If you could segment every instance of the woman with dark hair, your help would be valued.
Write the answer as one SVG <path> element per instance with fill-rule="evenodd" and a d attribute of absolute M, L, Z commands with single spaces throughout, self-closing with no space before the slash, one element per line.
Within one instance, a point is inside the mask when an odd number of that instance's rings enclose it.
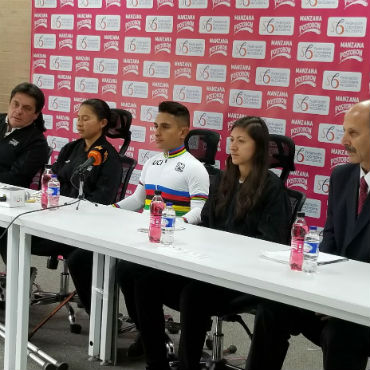
<path fill-rule="evenodd" d="M 236 121 L 231 128 L 230 139 L 230 153 L 225 171 L 211 187 L 208 199 L 202 211 L 201 217 L 203 226 L 284 244 L 288 243 L 289 235 L 290 204 L 282 182 L 276 175 L 268 170 L 268 156 L 269 134 L 265 123 L 260 117 L 245 117 Z M 246 294 L 236 291 L 161 271 L 154 270 L 136 283 L 136 304 L 142 340 L 146 357 L 148 370 L 164 370 L 169 369 L 166 353 L 163 308 L 164 304 L 181 312 L 181 336 L 179 350 L 180 370 L 193 370 L 198 369 L 206 333 L 211 316 L 228 312 L 230 301 Z"/>

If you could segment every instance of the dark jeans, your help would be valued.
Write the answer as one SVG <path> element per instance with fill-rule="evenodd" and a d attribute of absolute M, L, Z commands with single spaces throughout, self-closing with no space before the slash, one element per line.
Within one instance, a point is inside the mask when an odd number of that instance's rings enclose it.
<path fill-rule="evenodd" d="M 262 369 L 277 370 L 281 369 L 289 346 L 289 339 L 291 335 L 297 335 L 301 333 L 314 343 L 322 347 L 324 370 L 365 370 L 370 350 L 370 328 L 360 325 L 331 317 L 325 320 L 314 312 L 271 301 L 264 301 L 258 306 L 252 343 L 249 353 L 246 366 L 246 370 L 258 370 Z"/>
<path fill-rule="evenodd" d="M 231 300 L 244 295 L 242 293 L 161 271 L 153 270 L 152 274 L 148 274 L 136 282 L 136 297 L 137 309 L 148 369 L 169 369 L 166 357 L 165 336 L 165 326 L 163 310 L 163 304 L 181 312 L 181 334 L 179 352 L 180 370 L 198 370 L 206 333 L 209 329 L 210 316 L 229 313 Z"/>

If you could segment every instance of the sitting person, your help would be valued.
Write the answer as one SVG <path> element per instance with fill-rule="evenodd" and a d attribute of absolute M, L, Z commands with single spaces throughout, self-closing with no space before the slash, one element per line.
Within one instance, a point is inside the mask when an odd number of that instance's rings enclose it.
<path fill-rule="evenodd" d="M 12 90 L 7 114 L 0 114 L 0 182 L 12 185 L 24 187 L 29 187 L 35 174 L 47 163 L 49 150 L 46 139 L 43 134 L 45 130 L 43 117 L 41 112 L 44 106 L 45 100 L 43 92 L 35 85 L 26 82 L 18 85 Z"/>
<path fill-rule="evenodd" d="M 263 369 L 276 370 L 281 369 L 289 346 L 290 335 L 297 335 L 301 333 L 322 348 L 324 370 L 365 370 L 370 354 L 370 327 L 309 311 L 304 309 L 266 300 L 260 303 L 255 320 L 255 326 L 252 342 L 247 361 L 246 370 L 258 370 Z M 370 182 L 370 100 L 355 104 L 346 114 L 343 122 L 344 132 L 342 143 L 347 151 L 351 163 L 336 167 L 331 175 L 329 192 L 327 218 L 320 247 L 320 251 L 349 258 L 360 261 L 370 263 L 370 198 L 369 194 Z"/>
<path fill-rule="evenodd" d="M 290 203 L 282 181 L 273 173 L 268 170 L 268 156 L 269 134 L 265 122 L 259 117 L 245 117 L 238 120 L 233 124 L 230 135 L 230 153 L 225 172 L 211 188 L 209 198 L 201 213 L 202 226 L 286 244 L 289 240 Z M 198 370 L 207 328 L 212 315 L 220 315 L 229 311 L 229 301 L 247 294 L 158 270 L 153 270 L 136 281 L 136 307 L 148 370 L 169 369 L 165 343 L 165 326 L 163 312 L 163 304 L 181 311 L 181 335 L 179 351 L 180 369 Z"/>
<path fill-rule="evenodd" d="M 209 188 L 209 176 L 203 164 L 187 151 L 184 146 L 184 141 L 189 131 L 190 123 L 190 115 L 188 109 L 180 103 L 170 101 L 166 101 L 159 104 L 159 111 L 154 123 L 155 144 L 162 152 L 149 159 L 144 165 L 141 174 L 139 183 L 134 193 L 114 206 L 135 211 L 144 208 L 148 211 L 155 189 L 161 190 L 164 201 L 172 201 L 177 217 L 181 216 L 185 221 L 194 224 L 199 223 L 202 209 L 208 196 Z M 134 282 L 135 278 L 149 271 L 147 267 L 124 261 L 119 261 L 117 268 L 117 279 L 125 298 L 126 305 L 130 318 L 136 323 L 139 330 L 136 314 L 134 292 L 135 287 Z M 136 357 L 143 353 L 141 343 L 138 337 L 135 343 L 130 346 L 127 357 Z"/>
<path fill-rule="evenodd" d="M 72 185 L 71 178 L 76 168 L 87 160 L 89 151 L 96 146 L 102 146 L 108 153 L 106 160 L 100 166 L 93 166 L 89 174 L 85 179 L 83 191 L 86 199 L 90 201 L 107 205 L 115 201 L 121 181 L 122 168 L 118 153 L 106 139 L 104 133 L 115 121 L 116 117 L 112 117 L 111 111 L 107 103 L 99 99 L 88 99 L 81 104 L 78 114 L 77 129 L 81 138 L 65 145 L 62 149 L 57 160 L 52 166 L 52 170 L 60 182 L 61 195 L 76 198 L 78 194 L 78 184 Z M 63 255 L 73 267 L 74 259 L 78 259 L 81 250 L 77 248 L 38 237 L 32 235 L 31 254 L 46 256 L 54 256 Z M 85 280 L 85 272 L 92 268 L 92 260 L 79 261 L 78 269 L 71 269 L 71 275 L 83 305 L 91 298 L 85 299 L 85 290 L 81 288 Z M 6 237 L 2 237 L 0 252 L 5 263 L 6 261 Z"/>

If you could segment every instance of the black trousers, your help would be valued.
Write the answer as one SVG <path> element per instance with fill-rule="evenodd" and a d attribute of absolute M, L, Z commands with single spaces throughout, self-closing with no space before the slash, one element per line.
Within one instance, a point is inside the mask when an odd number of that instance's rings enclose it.
<path fill-rule="evenodd" d="M 291 335 L 297 335 L 301 333 L 314 343 L 322 347 L 323 355 L 323 365 L 325 370 L 365 370 L 370 350 L 370 328 L 335 318 L 326 318 L 311 311 L 306 310 L 271 301 L 264 301 L 259 304 L 256 317 L 253 338 L 246 365 L 246 370 L 258 370 L 262 369 L 277 370 L 281 369 L 289 346 L 289 339 Z"/>
<path fill-rule="evenodd" d="M 243 296 L 243 293 L 157 270 L 154 270 L 136 282 L 136 300 L 138 317 L 148 368 L 151 370 L 168 369 L 168 363 L 166 358 L 165 335 L 165 326 L 163 310 L 163 304 L 173 309 L 181 311 L 181 335 L 179 347 L 180 370 L 198 370 L 206 333 L 210 328 L 210 320 L 212 315 L 222 315 L 230 312 L 230 302 L 236 298 Z"/>

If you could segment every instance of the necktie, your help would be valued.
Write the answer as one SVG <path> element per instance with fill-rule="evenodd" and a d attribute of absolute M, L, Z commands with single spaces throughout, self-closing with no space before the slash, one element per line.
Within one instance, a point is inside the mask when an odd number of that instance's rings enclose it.
<path fill-rule="evenodd" d="M 365 202 L 367 195 L 368 186 L 365 180 L 365 178 L 363 175 L 360 181 L 360 188 L 358 206 L 358 215 L 360 214 L 363 206 Z"/>

